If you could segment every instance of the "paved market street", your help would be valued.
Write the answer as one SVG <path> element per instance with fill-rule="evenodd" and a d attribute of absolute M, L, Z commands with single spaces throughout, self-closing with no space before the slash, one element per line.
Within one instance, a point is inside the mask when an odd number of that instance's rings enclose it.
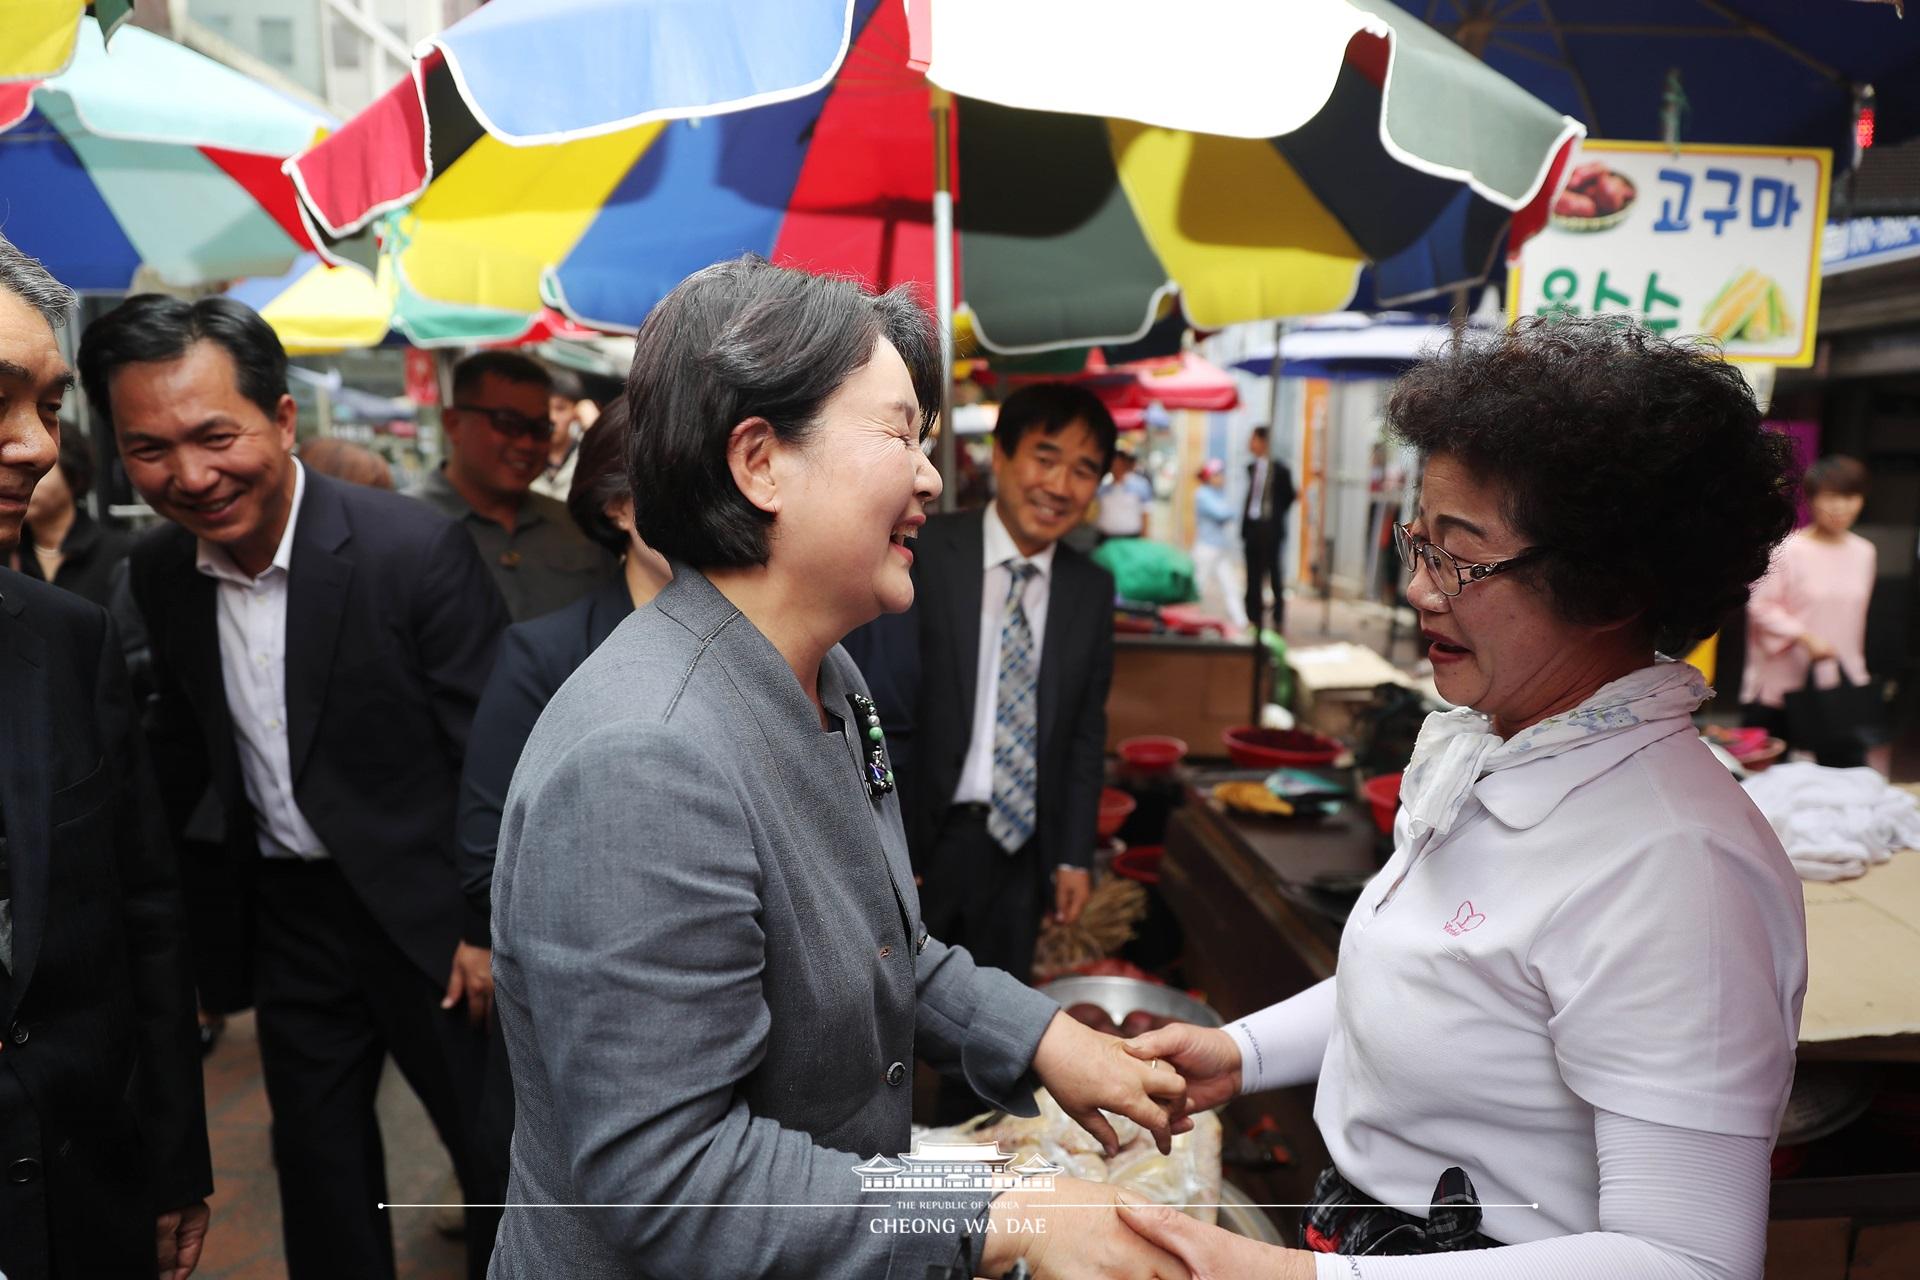
<path fill-rule="evenodd" d="M 215 1188 L 209 1241 L 197 1276 L 206 1280 L 277 1280 L 285 1274 L 281 1245 L 280 1218 L 269 1140 L 269 1113 L 251 1013 L 234 1017 L 205 1067 Z M 423 1110 L 390 1063 L 380 1091 L 379 1116 L 385 1144 L 389 1195 L 399 1203 L 436 1202 L 452 1186 L 450 1164 Z M 462 1245 L 442 1238 L 433 1228 L 431 1211 L 393 1211 L 395 1244 L 400 1280 L 451 1280 L 464 1275 Z"/>

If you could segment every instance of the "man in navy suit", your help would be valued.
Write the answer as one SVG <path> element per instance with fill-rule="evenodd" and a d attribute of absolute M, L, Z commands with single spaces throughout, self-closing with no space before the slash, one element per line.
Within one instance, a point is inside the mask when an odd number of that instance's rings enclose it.
<path fill-rule="evenodd" d="M 157 698 L 152 735 L 172 818 L 181 823 L 210 782 L 225 814 L 226 875 L 257 1015 L 290 1276 L 391 1277 L 394 1267 L 374 1098 L 385 1059 L 393 1055 L 447 1144 L 469 1202 L 500 1200 L 470 1135 L 484 1061 L 488 952 L 461 940 L 467 908 L 454 862 L 454 810 L 468 727 L 508 613 L 466 531 L 419 502 L 306 471 L 292 455 L 296 415 L 279 340 L 255 312 L 224 298 L 192 302 L 143 294 L 90 325 L 78 358 L 89 401 L 111 421 L 131 483 L 169 523 L 134 549 L 130 582 L 151 637 Z M 498 1211 L 468 1211 L 469 1273 L 484 1274 Z"/>
<path fill-rule="evenodd" d="M 918 692 L 911 768 L 903 772 L 905 815 L 929 929 L 987 964 L 1027 978 L 1042 914 L 1073 921 L 1087 901 L 1104 764 L 1107 698 L 1113 659 L 1113 579 L 1106 570 L 1059 541 L 1082 520 L 1115 453 L 1117 432 L 1111 415 L 1091 391 L 1065 383 L 1044 383 L 1009 395 L 998 414 L 994 447 L 995 500 L 983 510 L 930 519 L 915 543 Z"/>
<path fill-rule="evenodd" d="M 0 1271 L 14 1280 L 141 1275 L 183 1280 L 196 1266 L 207 1227 L 211 1177 L 190 969 L 174 859 L 157 816 L 153 779 L 139 737 L 118 639 L 104 609 L 64 590 L 0 568 Z M 71 293 L 0 237 L 0 553 L 16 547 L 29 496 L 58 455 L 61 402 L 73 379 L 53 334 L 73 303 Z"/>

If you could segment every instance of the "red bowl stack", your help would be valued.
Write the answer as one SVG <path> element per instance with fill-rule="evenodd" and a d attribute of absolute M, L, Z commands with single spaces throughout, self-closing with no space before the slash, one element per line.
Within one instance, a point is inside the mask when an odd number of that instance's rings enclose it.
<path fill-rule="evenodd" d="M 1116 855 L 1112 862 L 1112 869 L 1115 874 L 1149 886 L 1157 885 L 1160 878 L 1160 865 L 1164 856 L 1164 845 L 1144 845 L 1129 848 Z"/>
<path fill-rule="evenodd" d="M 1137 807 L 1137 802 L 1133 796 L 1115 788 L 1108 787 L 1101 790 L 1097 815 L 1097 834 L 1104 839 L 1114 836 Z"/>
<path fill-rule="evenodd" d="M 1223 741 L 1234 764 L 1244 768 L 1311 767 L 1329 765 L 1344 752 L 1344 744 L 1328 736 L 1304 730 L 1280 730 L 1243 726 L 1227 730 L 1223 735 Z"/>
<path fill-rule="evenodd" d="M 1369 805 L 1376 825 L 1382 834 L 1391 836 L 1399 802 L 1399 794 L 1403 774 L 1395 773 L 1376 776 L 1361 786 L 1363 794 Z"/>
<path fill-rule="evenodd" d="M 1116 751 L 1125 764 L 1140 772 L 1158 772 L 1172 768 L 1182 760 L 1188 751 L 1188 744 L 1179 738 L 1161 735 L 1143 735 L 1124 739 L 1117 744 Z"/>

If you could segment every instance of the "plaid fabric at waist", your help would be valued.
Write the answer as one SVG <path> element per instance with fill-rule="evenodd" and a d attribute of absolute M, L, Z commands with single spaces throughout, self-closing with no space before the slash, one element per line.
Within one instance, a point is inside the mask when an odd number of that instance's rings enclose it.
<path fill-rule="evenodd" d="M 1466 1173 L 1459 1166 L 1446 1169 L 1436 1184 L 1429 1217 L 1421 1219 L 1399 1209 L 1376 1204 L 1373 1197 L 1355 1187 L 1335 1168 L 1327 1167 L 1316 1180 L 1309 1207 L 1302 1215 L 1301 1247 L 1314 1252 L 1358 1256 L 1416 1255 L 1500 1247 L 1500 1242 L 1480 1233 L 1481 1212 L 1474 1188 Z"/>

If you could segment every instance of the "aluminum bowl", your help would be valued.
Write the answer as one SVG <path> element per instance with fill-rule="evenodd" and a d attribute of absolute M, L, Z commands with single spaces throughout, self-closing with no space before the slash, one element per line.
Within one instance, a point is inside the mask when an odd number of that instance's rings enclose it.
<path fill-rule="evenodd" d="M 1211 1028 L 1221 1028 L 1224 1020 L 1206 1004 L 1174 988 L 1126 977 L 1069 975 L 1054 979 L 1039 989 L 1065 1008 L 1080 1003 L 1092 1003 L 1104 1009 L 1117 1025 L 1129 1013 L 1142 1009 L 1157 1016 Z"/>

